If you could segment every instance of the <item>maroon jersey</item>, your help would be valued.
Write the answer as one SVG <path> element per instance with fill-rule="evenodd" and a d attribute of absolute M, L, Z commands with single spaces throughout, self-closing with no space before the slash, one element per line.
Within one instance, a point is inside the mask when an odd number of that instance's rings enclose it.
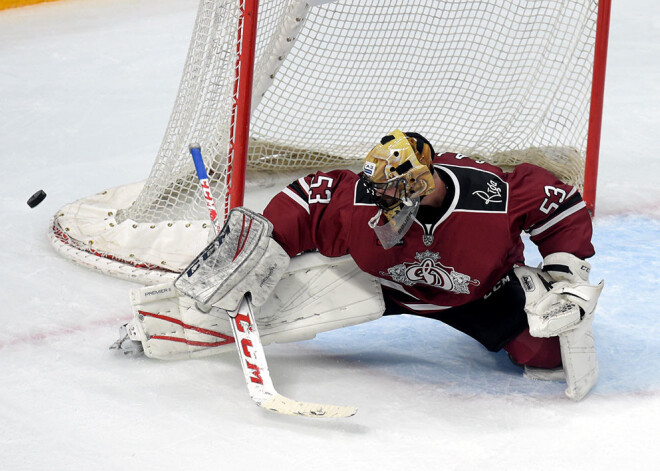
<path fill-rule="evenodd" d="M 445 153 L 434 158 L 434 168 L 450 190 L 442 208 L 421 207 L 425 213 L 436 210 L 438 218 L 421 218 L 422 209 L 415 222 L 399 244 L 388 250 L 383 249 L 368 222 L 377 213 L 377 207 L 371 203 L 358 175 L 348 170 L 321 172 L 298 179 L 273 198 L 263 213 L 274 225 L 273 236 L 291 256 L 314 249 L 329 257 L 350 254 L 361 269 L 379 278 L 385 288 L 406 294 L 399 303 L 415 312 L 441 311 L 484 297 L 515 265 L 524 263 L 521 233 L 527 231 L 543 256 L 557 252 L 569 252 L 581 258 L 593 256 L 591 218 L 581 197 L 574 187 L 563 183 L 546 170 L 530 164 L 520 165 L 510 174 L 490 164 L 477 162 L 459 154 Z"/>

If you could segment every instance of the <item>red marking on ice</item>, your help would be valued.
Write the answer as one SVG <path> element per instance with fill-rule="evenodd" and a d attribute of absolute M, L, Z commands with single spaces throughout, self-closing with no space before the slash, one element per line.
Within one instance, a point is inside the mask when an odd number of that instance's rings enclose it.
<path fill-rule="evenodd" d="M 0 342 L 0 349 L 7 347 L 25 344 L 33 344 L 68 335 L 86 332 L 94 329 L 100 327 L 112 326 L 117 328 L 123 323 L 129 320 L 123 321 L 121 319 L 113 318 L 114 319 L 109 319 L 92 322 L 84 325 L 73 327 L 64 327 L 47 331 L 31 333 L 26 334 L 5 342 Z"/>

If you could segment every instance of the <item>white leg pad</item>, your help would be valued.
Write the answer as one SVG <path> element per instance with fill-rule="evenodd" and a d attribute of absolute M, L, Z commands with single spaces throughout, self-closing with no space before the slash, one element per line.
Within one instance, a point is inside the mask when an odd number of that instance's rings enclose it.
<path fill-rule="evenodd" d="M 592 329 L 593 316 L 573 330 L 559 334 L 560 348 L 563 368 L 549 370 L 525 366 L 524 375 L 528 379 L 551 381 L 564 381 L 568 384 L 565 392 L 566 396 L 573 400 L 578 401 L 585 397 L 597 382 L 598 376 L 598 366 L 594 339 Z"/>
<path fill-rule="evenodd" d="M 578 327 L 570 331 L 559 334 L 562 362 L 567 384 L 566 394 L 570 399 L 578 401 L 585 397 L 596 383 L 598 376 L 598 366 L 594 338 L 592 329 L 593 315 L 582 321 Z"/>
<path fill-rule="evenodd" d="M 375 278 L 362 272 L 349 257 L 329 258 L 313 253 L 295 257 L 266 304 L 255 312 L 258 328 L 264 345 L 274 342 L 282 343 L 311 339 L 318 333 L 358 324 L 381 317 L 385 307 L 380 286 Z M 200 311 L 192 299 L 179 293 L 171 283 L 131 290 L 131 299 L 135 319 L 127 327 L 130 338 L 141 342 L 147 357 L 172 360 L 207 356 L 235 350 L 232 329 L 225 311 L 214 307 L 208 312 Z"/>
<path fill-rule="evenodd" d="M 256 315 L 259 330 L 264 341 L 286 342 L 311 339 L 318 333 L 358 324 L 380 318 L 385 308 L 380 285 L 376 278 L 361 271 L 352 259 L 345 257 L 333 259 L 316 254 L 306 254 L 293 259 L 288 273 L 283 276 L 270 299 Z"/>
<path fill-rule="evenodd" d="M 217 352 L 234 349 L 234 340 L 228 318 L 211 316 L 197 309 L 193 300 L 185 296 L 180 296 L 171 282 L 130 291 L 134 318 L 127 326 L 129 337 L 142 343 L 145 355 L 151 358 L 175 360 L 212 355 Z"/>
<path fill-rule="evenodd" d="M 523 376 L 528 379 L 543 381 L 558 381 L 565 382 L 565 373 L 563 368 L 561 367 L 553 369 L 548 369 L 532 367 L 525 365 L 524 370 Z"/>

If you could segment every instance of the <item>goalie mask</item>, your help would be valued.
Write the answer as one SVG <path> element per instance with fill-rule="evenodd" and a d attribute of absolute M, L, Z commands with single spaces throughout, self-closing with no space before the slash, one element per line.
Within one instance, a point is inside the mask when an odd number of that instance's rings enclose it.
<path fill-rule="evenodd" d="M 388 249 L 396 245 L 410 228 L 418 210 L 420 199 L 434 191 L 434 186 L 432 161 L 434 154 L 431 144 L 421 135 L 414 133 L 406 133 L 397 130 L 382 138 L 380 144 L 373 148 L 366 157 L 364 162 L 362 180 L 372 201 L 379 209 L 377 213 L 369 222 L 369 226 L 373 228 L 384 248 Z M 378 225 L 382 214 L 388 220 L 382 225 Z"/>

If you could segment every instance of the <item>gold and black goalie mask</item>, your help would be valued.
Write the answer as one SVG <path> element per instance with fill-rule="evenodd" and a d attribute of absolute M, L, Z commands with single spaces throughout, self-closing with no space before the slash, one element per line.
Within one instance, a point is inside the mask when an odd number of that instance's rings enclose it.
<path fill-rule="evenodd" d="M 398 129 L 381 139 L 380 144 L 373 148 L 366 157 L 364 162 L 362 180 L 373 203 L 380 209 L 369 224 L 376 232 L 385 248 L 389 248 L 398 242 L 409 228 L 417 212 L 420 198 L 433 192 L 435 188 L 432 172 L 433 149 L 428 141 L 418 134 L 411 133 L 405 134 Z M 382 226 L 377 226 L 380 215 L 384 215 L 388 222 Z"/>

